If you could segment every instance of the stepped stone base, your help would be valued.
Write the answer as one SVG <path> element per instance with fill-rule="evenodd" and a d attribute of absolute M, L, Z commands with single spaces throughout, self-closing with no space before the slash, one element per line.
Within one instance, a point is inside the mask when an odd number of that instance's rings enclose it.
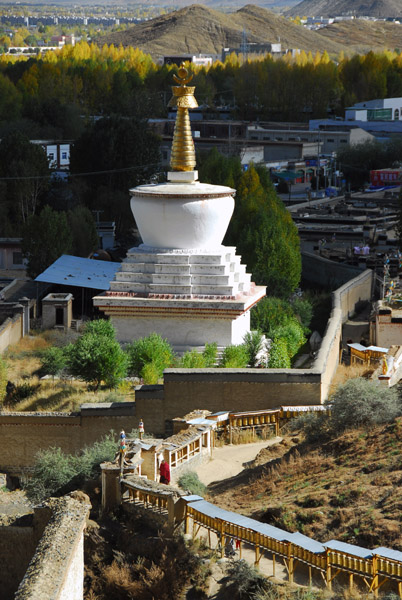
<path fill-rule="evenodd" d="M 179 250 L 152 248 L 143 245 L 130 251 L 111 284 L 110 290 L 94 298 L 94 305 L 111 318 L 116 329 L 119 341 L 128 342 L 148 335 L 152 332 L 158 333 L 172 344 L 174 348 L 203 346 L 207 343 L 217 342 L 219 346 L 242 343 L 244 334 L 250 330 L 250 308 L 265 295 L 265 287 L 255 287 L 236 253 L 234 248 L 221 246 L 212 250 Z"/>

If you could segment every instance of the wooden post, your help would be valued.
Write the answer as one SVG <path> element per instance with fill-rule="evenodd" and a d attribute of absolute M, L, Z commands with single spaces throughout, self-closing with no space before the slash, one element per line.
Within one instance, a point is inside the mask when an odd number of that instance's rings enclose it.
<path fill-rule="evenodd" d="M 221 539 L 221 558 L 225 557 L 224 556 L 224 547 L 225 543 L 224 528 L 224 524 L 222 520 L 221 525 L 220 537 Z"/>
<path fill-rule="evenodd" d="M 272 555 L 273 571 L 273 577 L 275 577 L 276 563 L 276 555 L 274 554 Z"/>
<path fill-rule="evenodd" d="M 373 566 L 373 573 L 372 590 L 374 594 L 374 597 L 377 598 L 378 596 L 378 591 L 379 587 L 378 582 L 379 584 L 378 569 L 378 560 L 376 555 L 374 555 L 372 560 Z"/>
<path fill-rule="evenodd" d="M 185 533 L 188 534 L 189 532 L 190 516 L 188 513 L 188 506 L 186 503 L 185 514 Z"/>
<path fill-rule="evenodd" d="M 292 553 L 292 546 L 293 545 L 289 544 L 288 549 L 288 563 L 289 579 L 289 583 L 291 584 L 293 583 L 294 567 L 294 559 Z"/>
<path fill-rule="evenodd" d="M 260 548 L 258 544 L 256 544 L 255 547 L 255 561 L 254 566 L 256 569 L 260 569 L 259 568 L 260 552 Z"/>
<path fill-rule="evenodd" d="M 312 569 L 310 565 L 309 567 L 309 585 L 311 588 L 312 584 Z"/>
<path fill-rule="evenodd" d="M 229 444 L 232 445 L 232 420 L 229 415 Z"/>
<path fill-rule="evenodd" d="M 329 590 L 332 590 L 331 569 L 331 568 L 329 560 L 329 551 L 327 547 L 326 552 L 326 583 Z"/>
<path fill-rule="evenodd" d="M 402 599 L 402 582 L 398 582 L 398 593 L 400 598 Z"/>
<path fill-rule="evenodd" d="M 350 573 L 349 576 L 349 588 L 351 592 L 353 588 L 353 573 Z"/>

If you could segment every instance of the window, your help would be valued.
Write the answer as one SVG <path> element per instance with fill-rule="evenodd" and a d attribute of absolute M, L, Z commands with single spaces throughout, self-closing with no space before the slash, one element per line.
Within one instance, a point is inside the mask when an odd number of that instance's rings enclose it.
<path fill-rule="evenodd" d="M 327 138 L 327 143 L 333 143 L 335 142 L 334 138 Z"/>
<path fill-rule="evenodd" d="M 394 120 L 399 120 L 399 109 L 395 109 L 394 116 Z"/>
<path fill-rule="evenodd" d="M 68 156 L 67 158 L 67 153 L 68 152 L 64 151 L 62 153 L 62 158 L 63 160 L 67 160 Z"/>
<path fill-rule="evenodd" d="M 347 139 L 342 139 L 341 138 L 340 143 L 347 143 Z"/>
<path fill-rule="evenodd" d="M 50 153 L 49 152 L 48 157 L 50 160 L 54 160 L 54 153 Z"/>
<path fill-rule="evenodd" d="M 21 252 L 13 252 L 13 265 L 19 265 L 23 264 L 23 256 Z"/>

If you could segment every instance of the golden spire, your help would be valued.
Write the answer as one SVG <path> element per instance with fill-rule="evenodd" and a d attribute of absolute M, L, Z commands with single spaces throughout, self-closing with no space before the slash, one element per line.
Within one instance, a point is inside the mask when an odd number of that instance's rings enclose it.
<path fill-rule="evenodd" d="M 182 63 L 178 72 L 179 77 L 173 75 L 174 80 L 181 85 L 172 87 L 173 96 L 168 105 L 170 107 L 177 106 L 177 113 L 174 132 L 170 164 L 172 171 L 193 171 L 196 165 L 194 144 L 192 136 L 188 108 L 196 108 L 198 104 L 194 96 L 195 87 L 187 87 L 187 84 L 192 80 L 193 75 L 188 76 L 188 72 Z"/>

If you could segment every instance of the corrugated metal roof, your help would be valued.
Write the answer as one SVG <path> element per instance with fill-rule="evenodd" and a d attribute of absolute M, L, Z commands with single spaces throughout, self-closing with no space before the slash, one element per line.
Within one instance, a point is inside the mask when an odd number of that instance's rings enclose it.
<path fill-rule="evenodd" d="M 188 421 L 187 422 L 188 424 L 195 425 L 208 425 L 211 427 L 212 427 L 216 424 L 210 420 L 203 418 L 199 417 L 201 418 L 195 418 Z"/>
<path fill-rule="evenodd" d="M 305 405 L 303 406 L 281 406 L 282 411 L 289 412 L 293 412 L 322 411 L 326 411 L 328 407 L 321 405 Z"/>
<path fill-rule="evenodd" d="M 327 548 L 340 551 L 360 558 L 369 558 L 373 556 L 373 551 L 368 549 L 350 544 L 336 540 L 331 540 L 322 544 Z"/>
<path fill-rule="evenodd" d="M 203 497 L 196 495 L 190 495 L 186 496 L 182 496 L 182 499 L 188 502 L 202 501 L 204 500 Z"/>
<path fill-rule="evenodd" d="M 397 561 L 402 562 L 402 552 L 384 547 L 379 547 L 372 550 L 372 554 L 391 559 Z"/>
<path fill-rule="evenodd" d="M 230 511 L 225 510 L 206 501 L 197 501 L 194 507 L 197 511 L 207 516 L 229 522 L 238 526 L 255 531 L 279 541 L 286 541 L 290 539 L 290 534 L 278 528 L 252 519 Z"/>
<path fill-rule="evenodd" d="M 67 255 L 63 255 L 57 260 L 34 280 L 37 281 L 65 285 L 101 290 L 109 290 L 110 286 L 110 281 L 114 279 L 114 275 L 121 265 L 121 263 L 95 260 Z"/>
<path fill-rule="evenodd" d="M 296 533 L 289 534 L 289 540 L 295 544 L 309 551 L 317 554 L 325 552 L 325 548 L 324 545 L 298 532 L 294 532 Z"/>

